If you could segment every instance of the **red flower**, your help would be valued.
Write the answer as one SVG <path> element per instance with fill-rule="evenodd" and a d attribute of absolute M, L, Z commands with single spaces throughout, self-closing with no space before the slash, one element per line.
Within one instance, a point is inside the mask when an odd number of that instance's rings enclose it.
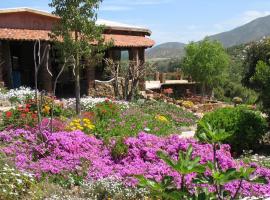
<path fill-rule="evenodd" d="M 24 114 L 23 112 L 21 115 L 21 118 L 25 118 L 26 116 L 25 112 Z"/>
<path fill-rule="evenodd" d="M 33 119 L 37 118 L 37 114 L 32 114 L 32 118 L 35 118 Z"/>
<path fill-rule="evenodd" d="M 12 112 L 10 111 L 8 111 L 5 113 L 7 118 L 13 117 L 12 116 Z"/>
<path fill-rule="evenodd" d="M 167 88 L 169 89 L 164 89 L 163 93 L 164 92 L 166 94 L 173 94 L 173 89 L 171 88 Z"/>
<path fill-rule="evenodd" d="M 25 108 L 24 111 L 25 113 L 26 111 L 26 113 L 30 111 L 30 109 L 29 108 Z"/>
<path fill-rule="evenodd" d="M 22 111 L 23 109 L 22 105 L 21 107 L 20 105 L 17 109 L 19 110 L 17 111 Z"/>

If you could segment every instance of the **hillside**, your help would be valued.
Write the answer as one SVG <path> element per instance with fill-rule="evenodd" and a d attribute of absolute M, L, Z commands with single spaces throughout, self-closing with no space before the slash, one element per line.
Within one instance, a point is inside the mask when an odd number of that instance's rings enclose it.
<path fill-rule="evenodd" d="M 209 36 L 209 39 L 213 40 L 217 40 L 221 42 L 226 48 L 235 46 L 252 42 L 252 41 L 256 41 L 266 36 L 270 36 L 270 15 L 265 17 L 259 18 L 252 21 L 251 22 L 239 27 L 227 32 L 220 33 L 215 35 Z M 146 51 L 146 59 L 160 59 L 179 58 L 183 57 L 185 44 L 177 42 L 171 42 L 167 43 L 164 43 L 156 46 Z"/>
<path fill-rule="evenodd" d="M 185 44 L 177 42 L 167 42 L 169 43 L 164 43 L 156 46 L 146 51 L 146 58 L 149 59 L 153 59 L 176 58 L 182 57 L 184 54 L 184 50 Z"/>
<path fill-rule="evenodd" d="M 265 36 L 269 36 L 270 34 L 270 16 L 266 16 L 266 17 L 259 18 L 249 23 L 239 27 L 227 32 L 225 32 L 208 37 L 213 40 L 217 40 L 223 43 L 224 47 L 231 47 L 237 45 L 243 44 L 258 40 L 264 37 Z"/>

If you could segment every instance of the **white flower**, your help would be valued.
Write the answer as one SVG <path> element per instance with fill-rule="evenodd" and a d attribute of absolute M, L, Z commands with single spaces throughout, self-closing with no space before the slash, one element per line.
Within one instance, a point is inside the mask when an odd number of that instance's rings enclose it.
<path fill-rule="evenodd" d="M 5 93 L 1 92 L 0 99 L 3 100 L 7 100 L 14 99 L 14 98 L 21 102 L 25 100 L 28 97 L 34 97 L 35 93 L 35 91 L 28 87 L 23 87 L 22 85 L 22 87 L 14 89 L 12 89 Z"/>
<path fill-rule="evenodd" d="M 146 127 L 144 130 L 146 132 L 150 132 L 151 130 L 151 129 Z"/>
<path fill-rule="evenodd" d="M 80 99 L 82 108 L 88 110 L 94 107 L 96 104 L 104 102 L 107 98 L 97 98 L 89 97 L 85 97 Z M 63 102 L 65 107 L 68 108 L 72 108 L 74 109 L 76 105 L 76 99 L 72 98 L 68 99 L 63 99 L 62 102 Z M 129 106 L 129 103 L 125 101 L 112 101 L 112 102 L 120 105 L 126 108 Z"/>

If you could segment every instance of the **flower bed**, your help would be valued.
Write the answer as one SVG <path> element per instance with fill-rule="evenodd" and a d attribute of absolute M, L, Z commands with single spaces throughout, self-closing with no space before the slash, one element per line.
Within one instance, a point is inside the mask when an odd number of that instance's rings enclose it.
<path fill-rule="evenodd" d="M 33 98 L 35 94 L 35 91 L 28 87 L 23 87 L 23 86 L 16 89 L 12 89 L 8 91 L 1 91 L 0 99 L 3 100 L 8 100 L 12 102 L 13 103 L 21 103 L 27 99 L 29 98 Z"/>
<path fill-rule="evenodd" d="M 83 110 L 90 110 L 94 108 L 96 104 L 98 104 L 106 101 L 109 98 L 99 98 L 87 97 L 83 97 L 85 98 L 81 98 L 81 105 Z M 64 104 L 66 108 L 70 108 L 74 109 L 76 105 L 76 99 L 72 98 L 68 99 L 63 99 L 62 101 Z M 121 105 L 124 107 L 128 107 L 129 103 L 125 101 L 115 101 L 113 100 L 114 103 Z"/>
<path fill-rule="evenodd" d="M 128 147 L 128 154 L 122 158 L 114 159 L 111 154 L 111 148 L 114 144 L 113 140 L 106 146 L 103 141 L 87 135 L 80 131 L 50 133 L 45 131 L 43 135 L 47 142 L 40 141 L 36 131 L 29 131 L 21 129 L 0 132 L 0 141 L 5 145 L 1 150 L 9 156 L 13 157 L 17 167 L 22 170 L 28 171 L 35 174 L 38 178 L 52 178 L 56 181 L 55 177 L 65 179 L 69 173 L 75 175 L 78 181 L 78 175 L 81 179 L 96 180 L 103 179 L 107 177 L 115 176 L 129 185 L 135 186 L 138 182 L 133 176 L 139 174 L 160 181 L 164 176 L 169 175 L 173 176 L 178 186 L 181 186 L 181 176 L 170 168 L 162 161 L 157 157 L 156 152 L 162 150 L 168 153 L 172 158 L 177 159 L 179 150 L 186 150 L 191 143 L 194 149 L 193 156 L 200 156 L 202 164 L 212 160 L 213 154 L 211 146 L 207 144 L 202 144 L 192 139 L 180 139 L 178 135 L 173 135 L 166 137 L 159 137 L 141 132 L 137 137 L 126 138 L 125 143 Z M 249 183 L 244 181 L 240 192 L 246 196 L 265 196 L 270 195 L 270 170 L 253 164 L 256 169 L 255 174 L 263 176 L 267 179 L 268 183 L 266 184 Z M 233 167 L 237 168 L 244 163 L 234 160 L 229 152 L 230 148 L 228 145 L 222 145 L 220 150 L 217 151 L 217 155 L 220 166 L 225 170 Z M 227 190 L 234 193 L 237 187 L 237 181 L 226 184 Z M 184 180 L 186 184 L 190 185 L 194 174 L 191 174 Z"/>

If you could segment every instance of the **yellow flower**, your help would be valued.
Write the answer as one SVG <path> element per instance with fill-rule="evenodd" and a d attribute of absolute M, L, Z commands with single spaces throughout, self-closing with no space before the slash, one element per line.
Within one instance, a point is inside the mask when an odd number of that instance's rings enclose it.
<path fill-rule="evenodd" d="M 43 113 L 48 114 L 50 113 L 51 108 L 47 105 L 45 105 L 43 109 Z"/>
<path fill-rule="evenodd" d="M 96 127 L 95 126 L 91 124 L 86 126 L 88 127 L 86 128 L 90 128 L 88 129 L 92 130 Z"/>
<path fill-rule="evenodd" d="M 83 122 L 88 123 L 90 122 L 90 120 L 86 118 L 85 119 L 84 117 Z"/>
<path fill-rule="evenodd" d="M 166 123 L 170 122 L 169 121 L 165 116 L 160 115 L 156 115 L 155 119 L 158 121 Z"/>
<path fill-rule="evenodd" d="M 184 101 L 182 102 L 182 106 L 184 106 L 186 108 L 192 108 L 194 105 L 194 103 L 190 101 Z"/>
<path fill-rule="evenodd" d="M 83 131 L 87 129 L 93 130 L 96 127 L 92 124 L 91 120 L 90 120 L 86 118 L 82 119 L 75 119 L 71 121 L 67 127 L 68 131 L 69 130 L 75 131 L 73 130 L 79 130 Z"/>
<path fill-rule="evenodd" d="M 73 122 L 76 123 L 80 123 L 80 119 L 74 119 Z"/>

